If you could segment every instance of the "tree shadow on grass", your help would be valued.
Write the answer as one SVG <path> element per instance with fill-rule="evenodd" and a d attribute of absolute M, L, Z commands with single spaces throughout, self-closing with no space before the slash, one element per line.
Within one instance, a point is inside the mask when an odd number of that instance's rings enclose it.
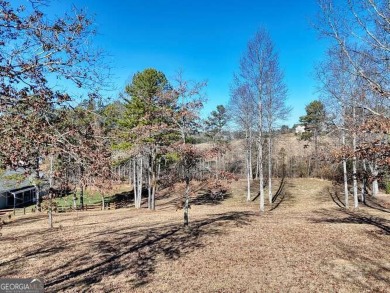
<path fill-rule="evenodd" d="M 42 213 L 36 212 L 38 213 L 36 213 L 32 215 L 31 214 L 24 216 L 20 216 L 12 218 L 12 216 L 10 220 L 8 219 L 4 221 L 4 225 L 8 225 L 14 227 L 22 226 L 40 221 L 43 219 L 47 218 L 47 214 L 42 212 Z"/>
<path fill-rule="evenodd" d="M 356 286 L 367 292 L 387 292 L 390 281 L 390 269 L 388 265 L 388 261 L 383 257 L 390 253 L 387 243 L 387 237 L 380 236 L 382 237 L 375 239 L 375 244 L 372 245 L 367 249 L 361 246 L 357 249 L 356 243 L 348 243 L 337 241 L 334 245 L 334 250 L 336 257 L 328 260 L 323 260 L 321 265 L 323 269 L 323 273 L 333 279 L 340 283 L 344 284 L 348 283 L 352 286 Z"/>
<path fill-rule="evenodd" d="M 50 276 L 45 283 L 45 287 L 49 291 L 69 290 L 76 289 L 80 291 L 88 289 L 91 285 L 101 282 L 103 277 L 110 276 L 114 277 L 123 273 L 130 282 L 133 288 L 145 285 L 152 280 L 158 260 L 164 259 L 172 261 L 205 245 L 203 238 L 223 234 L 230 228 L 249 224 L 252 213 L 246 212 L 231 212 L 222 214 L 213 215 L 206 219 L 193 221 L 188 229 L 184 228 L 181 224 L 174 224 L 133 229 L 126 231 L 122 229 L 96 234 L 90 238 L 90 246 L 94 254 L 98 253 L 99 258 L 92 258 L 81 266 L 72 261 L 58 271 L 54 268 L 47 272 Z M 53 274 L 53 270 L 58 272 Z"/>
<path fill-rule="evenodd" d="M 110 204 L 114 204 L 116 208 L 120 208 L 125 207 L 133 203 L 134 201 L 134 193 L 132 189 L 131 191 L 127 191 L 115 194 L 113 196 L 107 197 L 106 202 Z"/>
<path fill-rule="evenodd" d="M 383 205 L 381 203 L 379 200 L 371 196 L 369 198 L 368 196 L 363 204 L 368 207 L 372 209 L 373 209 L 387 213 L 390 213 L 390 209 L 389 209 Z"/>
<path fill-rule="evenodd" d="M 286 182 L 285 177 L 283 177 L 278 188 L 278 189 L 272 199 L 272 206 L 270 210 L 271 211 L 272 211 L 279 207 L 279 206 L 285 199 L 287 194 L 288 194 L 285 189 Z"/>
<path fill-rule="evenodd" d="M 198 192 L 197 196 L 193 198 L 191 198 L 190 203 L 190 204 L 197 205 L 212 205 L 210 206 L 218 205 L 222 204 L 222 202 L 230 198 L 232 194 L 225 192 L 227 191 L 219 191 L 215 193 L 213 193 L 208 190 L 204 190 L 206 191 L 202 191 Z"/>
<path fill-rule="evenodd" d="M 343 208 L 345 207 L 345 205 L 340 198 L 338 192 L 336 188 L 335 188 L 332 190 L 331 188 L 327 188 L 326 191 L 328 193 L 332 200 L 338 207 Z"/>
<path fill-rule="evenodd" d="M 355 211 L 351 211 L 339 209 L 340 210 L 321 210 L 316 212 L 320 217 L 311 219 L 312 222 L 317 223 L 350 224 L 364 224 L 368 225 L 373 226 L 379 229 L 379 232 L 385 235 L 390 235 L 390 221 L 386 219 L 376 216 L 369 215 L 365 213 Z"/>

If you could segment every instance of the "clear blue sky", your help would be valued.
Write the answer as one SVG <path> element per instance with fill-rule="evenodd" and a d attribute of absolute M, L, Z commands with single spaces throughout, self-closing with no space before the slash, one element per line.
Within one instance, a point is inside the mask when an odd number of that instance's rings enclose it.
<path fill-rule="evenodd" d="M 305 113 L 304 106 L 317 97 L 315 92 L 314 65 L 321 60 L 325 50 L 325 42 L 318 40 L 316 32 L 309 26 L 316 14 L 316 0 L 275 1 L 215 0 L 159 0 L 128 0 L 98 1 L 94 0 L 72 1 L 78 7 L 86 8 L 88 13 L 93 13 L 99 34 L 96 44 L 108 52 L 112 57 L 114 78 L 117 88 L 122 90 L 134 73 L 150 67 L 163 71 L 169 79 L 180 69 L 184 70 L 185 78 L 208 81 L 207 93 L 208 101 L 204 112 L 205 116 L 219 104 L 227 104 L 229 97 L 229 88 L 233 73 L 238 68 L 239 60 L 245 49 L 248 41 L 260 26 L 267 28 L 280 55 L 281 67 L 284 71 L 288 90 L 288 102 L 293 108 L 291 117 L 287 122 L 290 126 L 298 121 L 299 117 Z M 54 0 L 55 11 L 59 13 L 70 6 L 70 1 Z"/>

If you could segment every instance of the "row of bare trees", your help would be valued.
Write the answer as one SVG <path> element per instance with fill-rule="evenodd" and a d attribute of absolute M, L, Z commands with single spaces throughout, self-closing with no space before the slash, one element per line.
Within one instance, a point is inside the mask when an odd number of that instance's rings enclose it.
<path fill-rule="evenodd" d="M 317 28 L 321 35 L 331 40 L 331 46 L 328 52 L 327 59 L 321 65 L 317 71 L 321 91 L 325 101 L 331 111 L 333 128 L 341 139 L 341 146 L 334 156 L 342 161 L 345 201 L 345 206 L 349 207 L 349 179 L 347 167 L 347 160 L 352 162 L 352 184 L 353 206 L 358 208 L 358 181 L 361 180 L 361 202 L 365 201 L 368 181 L 372 181 L 372 193 L 374 197 L 378 192 L 378 179 L 389 169 L 390 161 L 390 151 L 388 137 L 390 126 L 390 92 L 389 88 L 390 64 L 390 18 L 388 1 L 375 0 L 334 2 L 330 0 L 321 0 Z"/>
<path fill-rule="evenodd" d="M 245 144 L 247 179 L 247 200 L 251 200 L 251 181 L 255 178 L 259 178 L 260 207 L 260 211 L 264 211 L 264 171 L 263 167 L 266 159 L 264 155 L 265 140 L 267 140 L 268 152 L 268 191 L 269 203 L 272 204 L 272 144 L 273 134 L 278 122 L 284 120 L 290 112 L 290 108 L 286 106 L 287 88 L 284 82 L 284 76 L 279 64 L 279 59 L 270 36 L 265 29 L 260 29 L 248 43 L 247 49 L 241 59 L 238 72 L 234 76 L 231 91 L 231 98 L 229 104 L 235 124 L 245 133 Z M 256 176 L 253 175 L 254 165 L 254 158 L 258 159 L 255 161 Z"/>

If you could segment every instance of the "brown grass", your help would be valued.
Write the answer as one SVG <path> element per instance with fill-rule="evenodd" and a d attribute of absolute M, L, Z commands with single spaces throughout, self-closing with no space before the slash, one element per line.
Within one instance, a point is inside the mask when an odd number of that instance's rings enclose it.
<path fill-rule="evenodd" d="M 390 248 L 389 244 L 390 226 L 390 215 L 389 210 L 365 207 L 348 211 L 337 206 L 334 192 L 329 182 L 316 179 L 289 179 L 273 206 L 267 206 L 267 211 L 260 216 L 258 212 L 258 202 L 245 203 L 245 181 L 239 181 L 234 184 L 232 195 L 223 200 L 211 201 L 201 194 L 194 194 L 194 200 L 199 196 L 198 204 L 192 205 L 190 213 L 190 229 L 182 227 L 182 212 L 174 210 L 174 196 L 167 195 L 157 203 L 157 211 L 126 209 L 106 211 L 55 214 L 55 229 L 47 229 L 46 215 L 40 214 L 18 217 L 3 227 L 1 239 L 2 253 L 0 272 L 1 277 L 24 277 L 39 276 L 44 278 L 47 292 L 67 291 L 72 292 L 302 292 L 389 292 L 390 272 Z"/>

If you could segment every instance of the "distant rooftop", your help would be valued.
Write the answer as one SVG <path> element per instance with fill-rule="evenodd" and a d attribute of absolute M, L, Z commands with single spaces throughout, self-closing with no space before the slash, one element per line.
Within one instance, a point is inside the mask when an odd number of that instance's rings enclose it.
<path fill-rule="evenodd" d="M 12 189 L 22 188 L 23 187 L 32 185 L 30 181 L 30 179 L 28 175 L 24 176 L 23 180 L 21 180 L 14 180 L 18 178 L 11 178 L 20 175 L 21 179 L 27 170 L 19 168 L 21 169 L 14 170 L 10 169 L 11 170 L 5 170 L 0 176 L 0 192 L 6 191 Z"/>

